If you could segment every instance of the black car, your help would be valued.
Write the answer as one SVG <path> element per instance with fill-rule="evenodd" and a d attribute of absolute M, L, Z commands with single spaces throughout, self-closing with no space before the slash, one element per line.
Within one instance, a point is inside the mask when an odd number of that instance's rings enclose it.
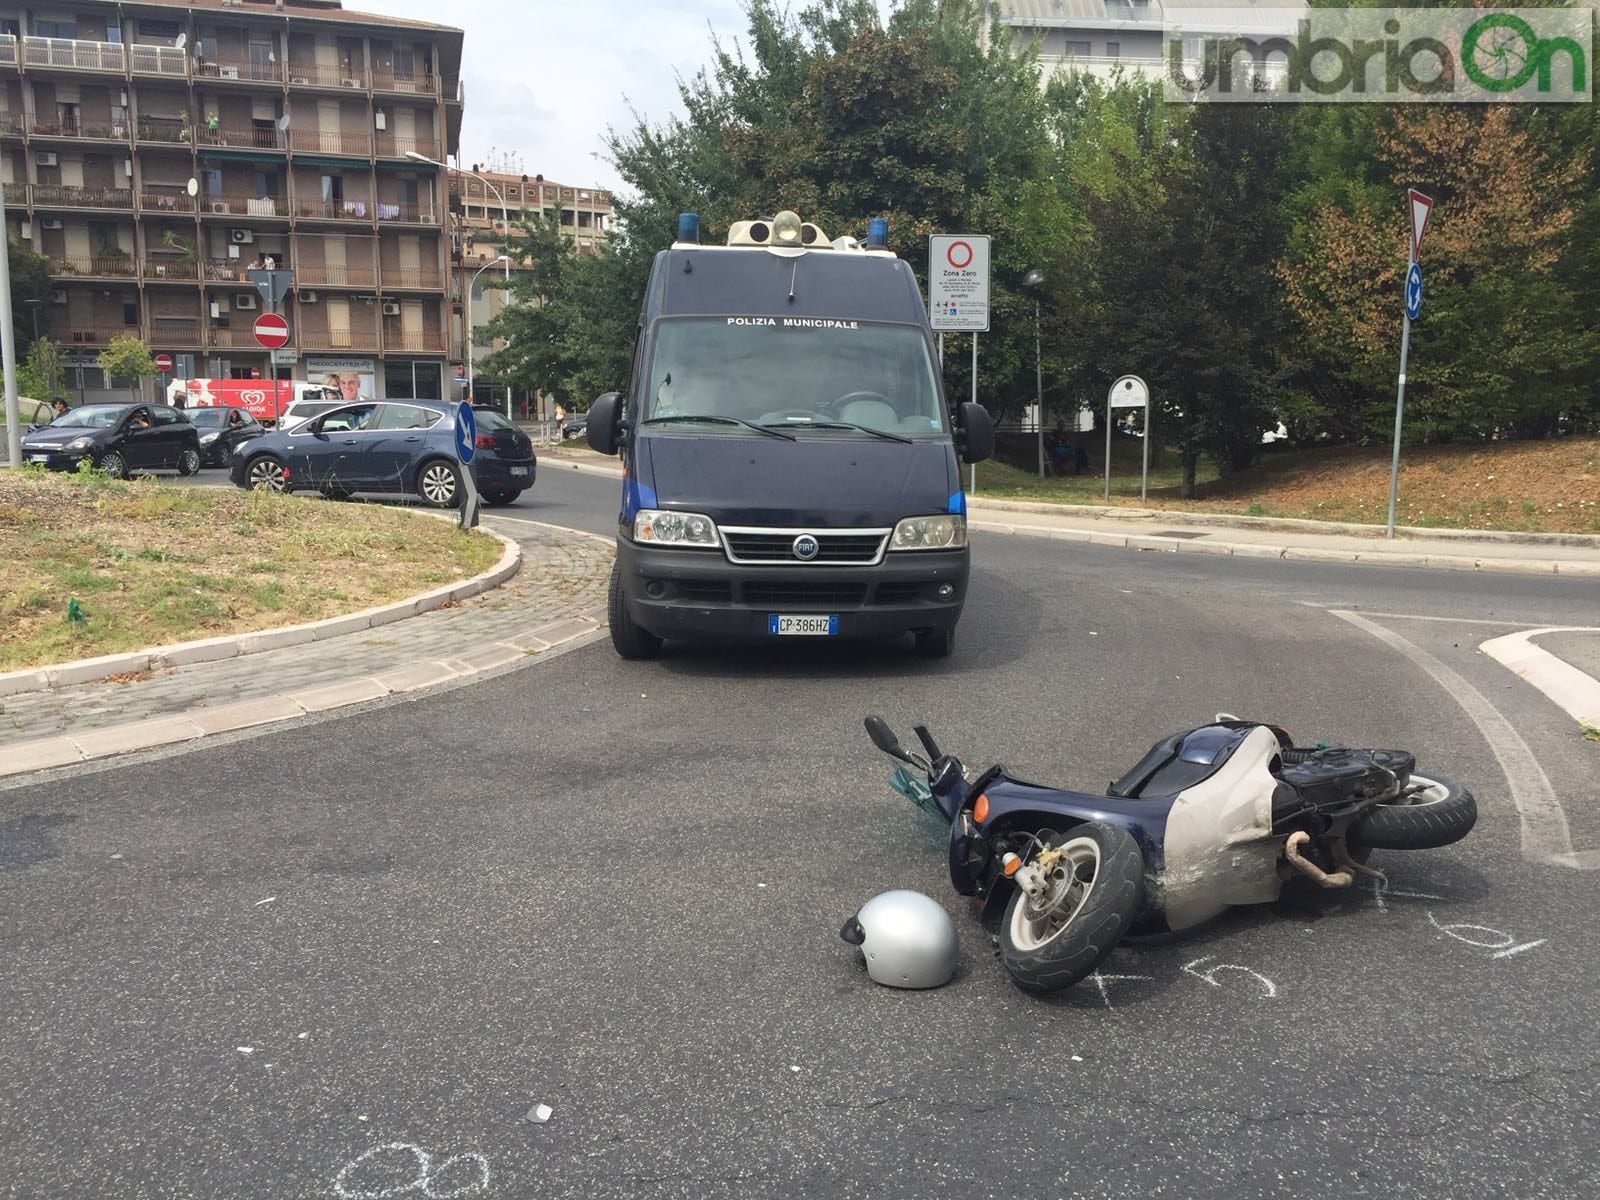
<path fill-rule="evenodd" d="M 203 465 L 229 468 L 234 447 L 267 432 L 267 428 L 248 412 L 236 407 L 221 405 L 187 410 L 187 416 L 198 432 Z"/>
<path fill-rule="evenodd" d="M 415 493 L 431 506 L 446 508 L 462 503 L 455 440 L 456 406 L 429 400 L 391 400 L 343 405 L 288 430 L 271 431 L 239 446 L 232 454 L 230 476 L 236 486 L 280 491 L 318 491 L 331 498 L 345 498 L 356 493 L 397 492 Z M 535 463 L 530 440 L 495 410 L 474 409 L 477 426 L 472 470 L 479 492 L 489 505 L 509 504 L 534 481 Z"/>
<path fill-rule="evenodd" d="M 74 470 L 85 460 L 114 477 L 123 478 L 134 472 L 173 469 L 186 476 L 199 472 L 201 461 L 199 434 L 181 410 L 162 404 L 133 404 L 93 404 L 71 409 L 47 426 L 27 434 L 22 438 L 23 461 L 58 470 Z"/>

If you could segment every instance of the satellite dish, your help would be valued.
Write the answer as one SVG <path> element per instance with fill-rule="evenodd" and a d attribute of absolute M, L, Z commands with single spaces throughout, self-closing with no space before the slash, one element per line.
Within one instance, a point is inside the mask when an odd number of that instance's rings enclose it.
<path fill-rule="evenodd" d="M 178 34 L 174 43 L 174 48 L 180 50 L 185 49 L 187 42 L 186 32 Z"/>
<path fill-rule="evenodd" d="M 191 197 L 197 196 L 200 189 L 199 183 L 196 178 L 192 177 L 188 180 L 186 187 L 187 194 Z"/>
<path fill-rule="evenodd" d="M 287 131 L 290 125 L 290 116 L 286 113 L 279 118 L 276 124 L 280 132 Z"/>

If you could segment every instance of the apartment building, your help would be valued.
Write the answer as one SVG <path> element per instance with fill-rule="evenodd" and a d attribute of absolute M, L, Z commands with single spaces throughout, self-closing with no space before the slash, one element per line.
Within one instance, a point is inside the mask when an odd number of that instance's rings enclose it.
<path fill-rule="evenodd" d="M 991 24 L 1010 28 L 1015 44 L 1036 46 L 1045 82 L 1056 72 L 1083 72 L 1105 79 L 1116 73 L 1159 78 L 1164 70 L 1163 45 L 1170 32 L 1180 33 L 1188 44 L 1196 40 L 1230 35 L 1267 36 L 1292 34 L 1307 5 L 1303 0 L 991 0 L 986 13 Z"/>
<path fill-rule="evenodd" d="M 503 211 L 514 225 L 525 212 L 530 218 L 558 211 L 561 228 L 581 252 L 592 251 L 609 235 L 613 211 L 609 194 L 600 189 L 578 187 L 547 181 L 542 174 L 532 176 L 478 170 L 476 164 L 471 172 L 453 170 L 448 184 L 453 223 L 452 252 L 455 304 L 452 347 L 464 381 L 467 352 L 466 336 L 468 308 L 474 333 L 471 356 L 477 366 L 504 343 L 487 338 L 484 329 L 512 298 L 507 291 L 484 284 L 504 267 L 484 267 L 498 257 L 505 243 Z M 506 397 L 505 385 L 474 370 L 474 396 L 480 402 L 504 405 Z M 529 416 L 538 415 L 536 402 L 519 392 L 511 398 L 519 411 L 526 400 Z M 526 264 L 512 263 L 512 277 Z"/>
<path fill-rule="evenodd" d="M 336 0 L 66 1 L 18 8 L 0 2 L 0 165 L 8 236 L 49 260 L 53 286 L 47 313 L 51 335 L 68 348 L 86 399 L 104 387 L 92 359 L 113 336 L 133 333 L 202 377 L 315 379 L 333 370 L 369 376 L 376 395 L 446 396 L 451 245 L 443 172 L 408 155 L 444 160 L 457 149 L 463 109 L 460 29 L 344 10 Z M 291 343 L 277 359 L 256 344 L 251 327 L 264 305 L 245 272 L 268 259 L 295 278 L 281 309 L 291 326 Z"/>

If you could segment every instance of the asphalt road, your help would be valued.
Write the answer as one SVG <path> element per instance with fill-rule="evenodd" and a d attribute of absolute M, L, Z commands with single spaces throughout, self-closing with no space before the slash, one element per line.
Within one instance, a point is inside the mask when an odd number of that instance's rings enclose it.
<path fill-rule="evenodd" d="M 1600 1194 L 1597 1094 L 1598 873 L 1561 865 L 1553 802 L 1574 855 L 1600 847 L 1600 753 L 1558 709 L 1474 648 L 1510 628 L 1595 623 L 1600 583 L 1178 556 L 979 535 L 971 597 L 953 659 L 922 663 L 904 646 L 785 646 L 623 663 L 605 641 L 465 688 L 0 793 L 0 1195 L 15 1197 L 1019 1197 L 1574 1197 Z M 1471 838 L 1440 852 L 1377 855 L 1390 886 L 1227 915 L 1195 933 L 1120 947 L 1097 980 L 1045 1001 L 1015 991 L 944 874 L 942 832 L 884 785 L 888 765 L 865 741 L 860 716 L 878 710 L 905 732 L 918 717 L 973 764 L 999 759 L 1024 776 L 1094 787 L 1119 773 L 1157 737 L 1221 710 L 1278 719 L 1301 739 L 1404 746 L 1476 791 L 1483 815 Z M 959 977 L 938 992 L 908 993 L 874 987 L 835 932 L 859 903 L 896 885 L 918 888 L 948 904 L 963 937 Z M 509 516 L 609 530 L 616 482 L 549 469 Z"/>

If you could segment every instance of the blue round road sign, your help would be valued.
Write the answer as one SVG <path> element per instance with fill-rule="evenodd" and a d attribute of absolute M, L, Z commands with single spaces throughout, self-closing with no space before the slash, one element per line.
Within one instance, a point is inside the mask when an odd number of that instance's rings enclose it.
<path fill-rule="evenodd" d="M 1412 263 L 1408 271 L 1405 284 L 1405 311 L 1408 319 L 1415 321 L 1420 313 L 1423 295 L 1423 280 L 1420 264 Z"/>
<path fill-rule="evenodd" d="M 455 442 L 459 460 L 464 465 L 472 463 L 475 453 L 476 423 L 470 403 L 463 402 L 458 406 L 457 417 L 455 424 Z"/>

